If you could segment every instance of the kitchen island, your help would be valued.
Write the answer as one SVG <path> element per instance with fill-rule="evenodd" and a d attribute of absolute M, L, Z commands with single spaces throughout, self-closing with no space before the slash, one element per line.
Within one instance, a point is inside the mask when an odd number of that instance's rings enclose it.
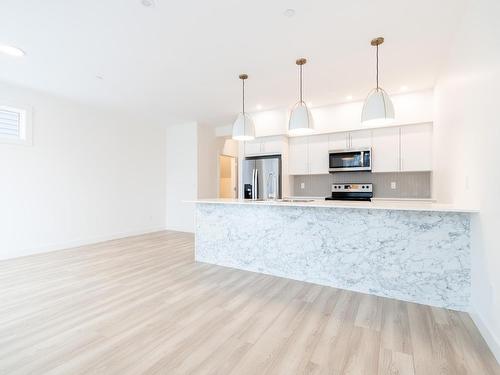
<path fill-rule="evenodd" d="M 470 289 L 470 219 L 475 210 L 433 203 L 409 202 L 358 202 L 318 201 L 305 202 L 283 201 L 259 201 L 213 199 L 196 201 L 196 260 L 209 263 L 309 282 L 397 299 L 465 311 L 469 307 Z"/>

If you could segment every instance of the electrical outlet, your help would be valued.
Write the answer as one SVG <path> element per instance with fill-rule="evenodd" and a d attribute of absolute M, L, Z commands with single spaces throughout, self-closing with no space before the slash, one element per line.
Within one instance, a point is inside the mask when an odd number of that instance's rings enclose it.
<path fill-rule="evenodd" d="M 393 190 L 397 188 L 397 186 L 396 182 L 392 181 L 390 187 L 391 185 L 391 189 L 393 189 Z"/>
<path fill-rule="evenodd" d="M 305 183 L 303 182 L 301 182 L 300 187 L 301 189 L 305 189 Z"/>

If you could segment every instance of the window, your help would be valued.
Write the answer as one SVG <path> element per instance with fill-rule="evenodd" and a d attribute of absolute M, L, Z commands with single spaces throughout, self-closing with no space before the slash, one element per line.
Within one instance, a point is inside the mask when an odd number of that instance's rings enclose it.
<path fill-rule="evenodd" d="M 22 108 L 3 105 L 0 105 L 0 143 L 9 143 L 31 145 L 31 137 L 32 133 L 31 128 L 31 109 L 27 108 Z"/>

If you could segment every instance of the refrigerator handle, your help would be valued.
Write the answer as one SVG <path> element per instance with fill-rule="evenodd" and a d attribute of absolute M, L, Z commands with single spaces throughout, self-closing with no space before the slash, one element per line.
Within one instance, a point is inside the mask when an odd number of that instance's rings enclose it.
<path fill-rule="evenodd" d="M 255 189 L 255 184 L 254 186 L 255 180 L 255 169 L 252 169 L 252 176 L 251 189 L 252 187 L 251 194 L 251 199 L 254 199 Z"/>
<path fill-rule="evenodd" d="M 258 199 L 258 169 L 255 169 L 255 199 Z"/>
<path fill-rule="evenodd" d="M 252 169 L 252 199 L 256 199 L 257 191 L 255 189 L 257 188 L 255 183 L 256 179 L 255 177 L 257 173 L 257 171 L 254 167 L 254 169 Z"/>

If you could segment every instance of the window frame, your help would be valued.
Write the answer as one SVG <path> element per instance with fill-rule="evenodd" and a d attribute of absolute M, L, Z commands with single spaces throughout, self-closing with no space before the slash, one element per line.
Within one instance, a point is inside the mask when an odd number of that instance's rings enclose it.
<path fill-rule="evenodd" d="M 19 113 L 20 117 L 19 130 L 19 137 L 11 137 L 5 136 L 0 134 L 0 144 L 14 144 L 19 145 L 32 146 L 32 136 L 33 132 L 32 127 L 32 114 L 33 110 L 30 106 L 7 103 L 0 101 L 0 110 L 4 110 Z"/>

